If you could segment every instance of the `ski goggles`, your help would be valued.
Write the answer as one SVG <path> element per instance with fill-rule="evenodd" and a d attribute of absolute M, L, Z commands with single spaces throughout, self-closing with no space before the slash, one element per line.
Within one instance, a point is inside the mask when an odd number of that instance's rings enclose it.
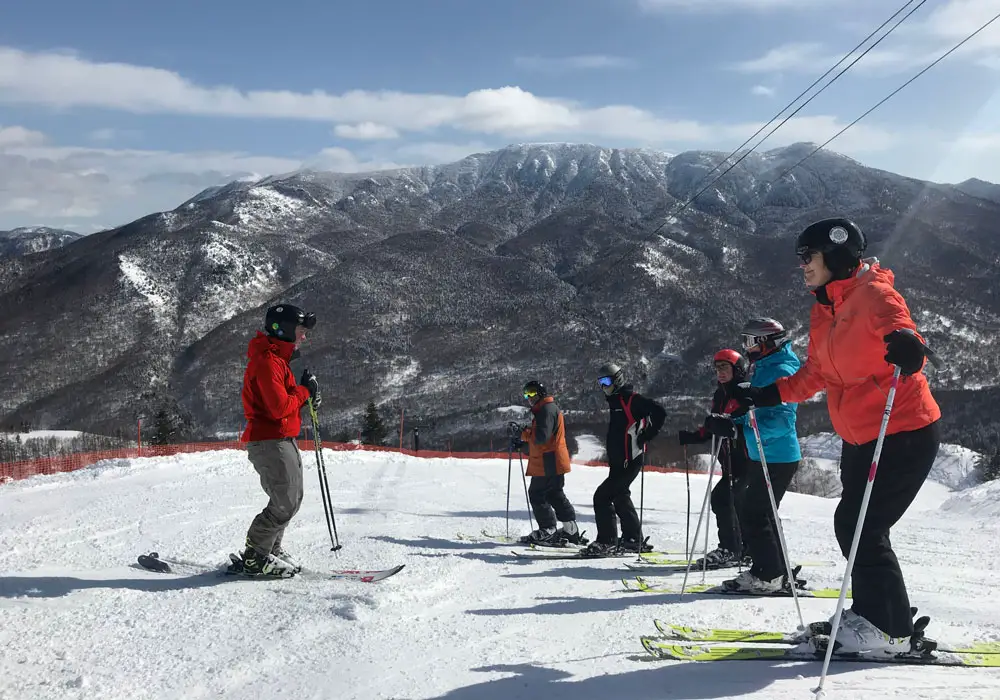
<path fill-rule="evenodd" d="M 537 390 L 533 389 L 528 389 L 523 392 L 523 397 L 526 399 L 532 399 L 536 398 L 539 394 Z"/>
<path fill-rule="evenodd" d="M 762 344 L 767 340 L 767 336 L 761 336 L 744 334 L 742 337 L 742 343 L 744 350 L 748 351 Z"/>
<path fill-rule="evenodd" d="M 599 385 L 603 387 L 608 387 L 612 386 L 614 382 L 613 378 L 609 376 L 601 377 L 598 380 Z"/>

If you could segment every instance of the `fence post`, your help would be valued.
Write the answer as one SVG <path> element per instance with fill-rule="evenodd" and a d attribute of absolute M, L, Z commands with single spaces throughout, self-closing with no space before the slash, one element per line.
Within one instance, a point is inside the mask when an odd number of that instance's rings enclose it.
<path fill-rule="evenodd" d="M 141 457 L 142 453 L 141 432 L 141 426 L 142 420 L 140 417 L 137 424 L 137 443 L 138 451 L 137 456 Z"/>

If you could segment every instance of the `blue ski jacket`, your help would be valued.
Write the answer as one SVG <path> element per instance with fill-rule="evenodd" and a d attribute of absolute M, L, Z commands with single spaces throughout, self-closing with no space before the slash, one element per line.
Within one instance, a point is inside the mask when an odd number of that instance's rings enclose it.
<path fill-rule="evenodd" d="M 785 463 L 801 461 L 801 453 L 797 432 L 797 404 L 783 403 L 777 406 L 756 408 L 755 412 L 766 459 L 768 463 Z M 794 375 L 802 363 L 792 350 L 790 342 L 786 344 L 777 351 L 752 363 L 750 384 L 754 387 L 764 386 L 774 383 L 779 377 Z M 760 456 L 756 440 L 747 414 L 732 417 L 735 423 L 744 426 L 748 456 L 752 460 L 760 463 Z"/>

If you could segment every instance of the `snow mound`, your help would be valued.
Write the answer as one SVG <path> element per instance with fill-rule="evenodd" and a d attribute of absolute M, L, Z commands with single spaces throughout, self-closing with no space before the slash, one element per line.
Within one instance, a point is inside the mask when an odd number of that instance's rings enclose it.
<path fill-rule="evenodd" d="M 941 510 L 958 515 L 974 516 L 978 518 L 996 518 L 1000 521 L 1000 480 L 995 480 L 984 484 L 966 489 L 953 495 L 940 506 Z"/>
<path fill-rule="evenodd" d="M 928 479 L 944 485 L 953 490 L 968 488 L 976 483 L 975 463 L 981 455 L 971 450 L 957 445 L 942 444 Z M 800 438 L 800 444 L 804 457 L 833 461 L 839 465 L 842 441 L 835 433 L 819 433 Z"/>

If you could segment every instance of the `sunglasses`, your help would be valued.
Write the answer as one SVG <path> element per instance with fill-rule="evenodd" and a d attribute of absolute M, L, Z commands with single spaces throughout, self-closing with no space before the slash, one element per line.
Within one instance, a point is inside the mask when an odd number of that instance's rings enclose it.
<path fill-rule="evenodd" d="M 608 387 L 612 386 L 614 382 L 612 377 L 607 376 L 605 377 L 600 377 L 598 380 L 599 385 L 603 387 Z"/>
<path fill-rule="evenodd" d="M 797 255 L 802 262 L 804 264 L 808 265 L 819 251 L 807 249 L 797 251 Z"/>

